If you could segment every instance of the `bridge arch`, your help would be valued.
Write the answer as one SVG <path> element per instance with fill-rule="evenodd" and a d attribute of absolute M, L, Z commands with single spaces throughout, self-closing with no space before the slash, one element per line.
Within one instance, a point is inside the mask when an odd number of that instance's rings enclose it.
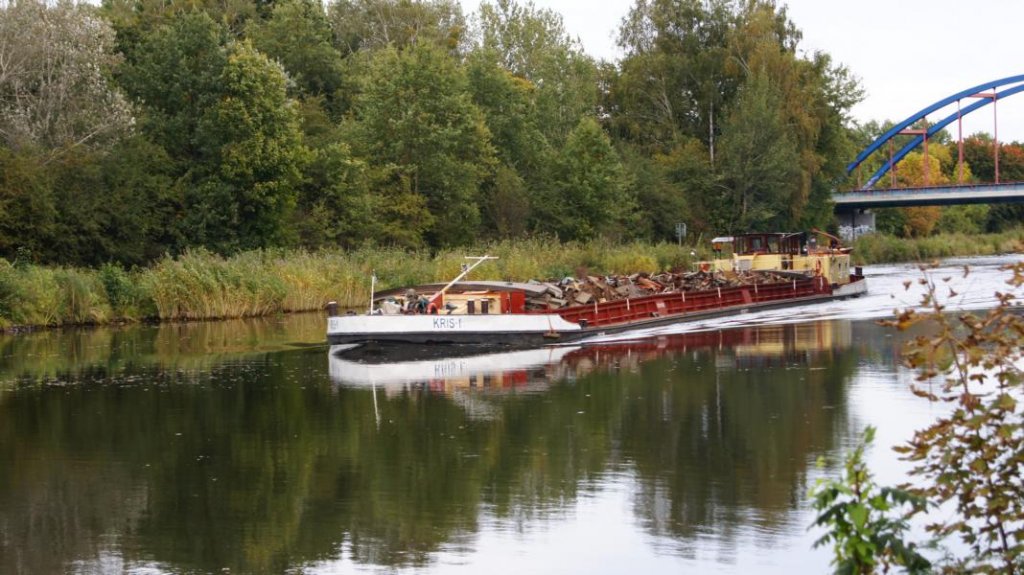
<path fill-rule="evenodd" d="M 983 98 L 929 126 L 926 135 L 916 135 L 892 157 L 892 161 L 884 163 L 860 189 L 870 189 L 890 168 L 901 160 L 913 149 L 922 143 L 924 137 L 930 137 L 958 118 L 973 112 L 993 102 L 1024 91 L 1024 75 L 1015 75 L 975 86 L 954 94 L 938 101 L 910 116 L 887 131 L 861 152 L 854 161 L 847 165 L 846 171 L 849 175 L 868 157 L 917 121 L 936 111 L 966 98 L 974 96 L 983 90 L 992 89 L 994 98 Z M 1011 86 L 997 93 L 997 88 Z"/>

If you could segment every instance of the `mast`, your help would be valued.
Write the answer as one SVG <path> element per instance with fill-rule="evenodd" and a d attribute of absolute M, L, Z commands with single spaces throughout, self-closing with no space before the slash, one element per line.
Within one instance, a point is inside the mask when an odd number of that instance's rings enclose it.
<path fill-rule="evenodd" d="M 485 255 L 486 256 L 468 256 L 464 259 L 473 260 L 477 260 L 469 266 L 464 266 L 463 271 L 446 285 L 438 291 L 433 294 L 429 299 L 430 302 L 434 302 L 438 298 L 439 298 L 456 283 L 465 277 L 471 271 L 485 261 L 500 259 L 497 257 Z"/>

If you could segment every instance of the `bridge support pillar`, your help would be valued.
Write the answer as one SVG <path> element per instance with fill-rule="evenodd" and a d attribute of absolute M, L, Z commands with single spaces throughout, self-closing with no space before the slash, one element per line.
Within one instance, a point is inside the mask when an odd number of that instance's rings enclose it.
<path fill-rule="evenodd" d="M 838 228 L 840 237 L 847 241 L 851 241 L 858 237 L 867 233 L 871 233 L 875 231 L 875 214 L 868 209 L 853 209 L 849 210 L 837 211 L 836 215 L 838 222 Z"/>

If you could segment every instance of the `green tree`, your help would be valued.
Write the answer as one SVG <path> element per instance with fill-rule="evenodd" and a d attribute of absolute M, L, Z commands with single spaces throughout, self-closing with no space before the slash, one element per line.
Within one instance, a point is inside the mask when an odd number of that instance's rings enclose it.
<path fill-rule="evenodd" d="M 728 68 L 745 75 L 748 84 L 757 70 L 770 77 L 779 94 L 779 113 L 796 149 L 799 178 L 788 199 L 790 227 L 824 227 L 832 221 L 831 195 L 845 177 L 844 158 L 850 157 L 853 152 L 846 126 L 849 122 L 848 111 L 862 96 L 862 92 L 844 67 L 833 65 L 829 55 L 818 52 L 804 58 L 796 56 L 796 45 L 801 35 L 787 19 L 785 9 L 777 9 L 772 3 L 752 2 L 745 5 L 740 23 L 730 36 Z"/>
<path fill-rule="evenodd" d="M 788 131 L 780 109 L 781 96 L 777 88 L 765 73 L 761 72 L 748 79 L 724 125 L 721 146 L 721 167 L 727 192 L 722 205 L 726 208 L 726 221 L 730 222 L 729 231 L 772 231 L 791 229 L 795 226 L 792 216 L 790 201 L 800 183 L 799 156 L 793 137 Z"/>
<path fill-rule="evenodd" d="M 635 209 L 635 202 L 627 193 L 627 188 L 620 160 L 609 139 L 594 119 L 584 118 L 570 135 L 563 150 L 553 190 L 555 196 L 549 198 L 540 214 L 545 220 L 541 231 L 555 231 L 561 239 L 588 240 L 597 237 L 620 238 Z"/>
<path fill-rule="evenodd" d="M 698 137 L 710 150 L 713 159 L 718 128 L 725 106 L 736 94 L 741 79 L 727 74 L 724 68 L 729 31 L 738 22 L 729 0 L 685 0 L 681 2 L 666 0 L 638 0 L 631 9 L 620 30 L 618 42 L 625 52 L 621 65 L 621 74 L 611 91 L 618 114 L 613 118 L 617 134 L 647 148 L 665 153 L 672 149 L 680 137 Z"/>
<path fill-rule="evenodd" d="M 971 168 L 972 173 L 982 182 L 994 182 L 995 169 L 994 152 L 994 142 L 989 134 L 979 133 L 965 138 L 963 143 L 964 151 L 964 160 Z"/>
<path fill-rule="evenodd" d="M 111 248 L 93 255 L 95 264 L 113 261 L 130 265 L 145 265 L 174 250 L 181 242 L 176 234 L 180 231 L 173 223 L 181 216 L 179 191 L 174 185 L 174 174 L 167 153 L 140 133 L 122 141 L 105 155 L 102 162 L 103 186 L 101 193 L 111 214 L 108 228 L 103 235 L 106 243 Z"/>
<path fill-rule="evenodd" d="M 246 42 L 235 42 L 226 47 L 226 63 L 220 74 L 218 101 L 205 111 L 194 133 L 203 155 L 209 162 L 193 172 L 195 186 L 188 201 L 190 209 L 185 222 L 202 244 L 225 252 L 282 244 L 285 220 L 294 206 L 301 169 L 306 159 L 296 112 L 286 95 L 285 76 L 280 67 L 255 50 Z"/>
<path fill-rule="evenodd" d="M 722 229 L 717 222 L 711 222 L 709 212 L 714 212 L 714 202 L 716 177 L 711 168 L 706 148 L 696 139 L 683 140 L 668 153 L 657 153 L 651 158 L 646 157 L 639 148 L 626 144 L 619 147 L 631 195 L 636 198 L 638 218 L 633 232 L 655 241 L 676 240 L 675 226 L 679 223 L 686 223 L 694 234 Z"/>
<path fill-rule="evenodd" d="M 493 169 L 494 155 L 489 132 L 479 109 L 472 103 L 464 70 L 444 51 L 429 44 L 416 44 L 401 52 L 389 47 L 376 54 L 364 89 L 356 103 L 356 124 L 353 129 L 357 153 L 368 159 L 375 172 L 376 186 L 382 186 L 382 196 L 389 209 L 397 210 L 384 225 L 405 234 L 416 223 L 422 224 L 425 238 L 432 246 L 460 245 L 474 238 L 480 222 L 478 205 L 480 185 Z M 429 218 L 422 218 L 419 203 L 429 212 Z"/>
<path fill-rule="evenodd" d="M 389 47 L 401 50 L 419 43 L 430 43 L 452 52 L 457 51 L 463 43 L 466 29 L 465 20 L 459 4 L 453 0 L 340 0 L 329 5 L 328 14 L 338 47 L 345 56 L 362 51 L 374 51 Z"/>
<path fill-rule="evenodd" d="M 750 107 L 752 95 L 762 88 L 747 88 L 760 77 L 771 78 L 772 105 L 778 118 L 775 138 L 786 140 L 785 153 L 798 171 L 785 177 L 785 215 L 775 222 L 791 227 L 824 226 L 832 221 L 830 197 L 844 177 L 843 160 L 852 152 L 849 136 L 849 110 L 862 94 L 846 68 L 834 65 L 827 54 L 815 53 L 803 58 L 795 51 L 802 35 L 789 20 L 785 9 L 772 2 L 756 0 L 750 2 L 645 0 L 637 2 L 623 23 L 618 41 L 626 53 L 619 74 L 610 79 L 606 107 L 611 113 L 612 133 L 652 154 L 671 154 L 681 144 L 691 147 L 694 139 L 705 147 L 708 161 L 725 185 L 731 188 L 751 174 L 733 170 L 750 168 L 739 165 L 736 156 L 725 158 L 742 137 L 728 132 L 736 127 L 736 111 Z M 688 196 L 690 205 L 703 204 L 721 212 L 721 194 L 704 192 L 706 197 Z M 737 223 L 727 211 L 716 216 L 710 210 L 700 217 L 708 221 Z M 742 198 L 748 194 L 739 191 L 739 211 L 743 211 Z"/>
<path fill-rule="evenodd" d="M 524 236 L 529 229 L 532 213 L 529 191 L 524 181 L 515 170 L 505 165 L 501 165 L 496 170 L 493 178 L 483 190 L 484 199 L 482 203 L 485 229 L 492 230 L 492 235 L 501 238 Z"/>
<path fill-rule="evenodd" d="M 503 68 L 530 83 L 537 116 L 536 125 L 552 145 L 561 145 L 583 117 L 593 117 L 597 110 L 597 68 L 592 59 L 585 54 L 577 41 L 571 38 L 565 30 L 561 16 L 552 10 L 535 8 L 532 3 L 521 5 L 512 0 L 498 0 L 494 3 L 486 2 L 480 6 L 481 48 L 495 55 Z"/>
<path fill-rule="evenodd" d="M 249 26 L 248 35 L 255 47 L 272 59 L 279 61 L 289 76 L 289 87 L 292 95 L 301 98 L 321 96 L 327 109 L 336 117 L 346 110 L 347 92 L 351 88 L 346 86 L 341 54 L 332 44 L 333 35 L 323 7 L 319 0 L 288 0 L 274 3 L 268 19 L 255 21 Z"/>
<path fill-rule="evenodd" d="M 119 50 L 130 62 L 134 62 L 137 50 L 146 42 L 149 36 L 163 27 L 171 24 L 180 17 L 188 15 L 203 14 L 222 25 L 225 31 L 235 38 L 243 38 L 250 21 L 266 16 L 267 9 L 273 2 L 262 0 L 194 0 L 187 2 L 170 2 L 163 0 L 101 0 L 101 12 L 116 30 Z"/>
<path fill-rule="evenodd" d="M 40 156 L 35 150 L 23 149 L 14 150 L 6 147 L 0 147 L 0 256 L 12 258 L 20 248 L 34 254 L 44 254 L 53 235 L 58 210 L 53 195 L 52 171 L 40 160 Z"/>
<path fill-rule="evenodd" d="M 540 128 L 540 119 L 535 102 L 536 86 L 524 78 L 516 76 L 499 64 L 499 56 L 495 50 L 480 48 L 469 55 L 467 62 L 467 73 L 473 101 L 483 113 L 500 166 L 493 178 L 485 181 L 481 187 L 484 230 L 491 230 L 499 237 L 515 236 L 527 231 L 534 221 L 532 206 L 538 203 L 537 191 L 549 186 L 557 155 Z"/>
<path fill-rule="evenodd" d="M 512 73 L 500 65 L 498 56 L 494 50 L 480 49 L 471 53 L 467 60 L 466 72 L 474 104 L 483 112 L 498 159 L 517 170 L 521 175 L 537 174 L 549 160 L 552 153 L 551 147 L 540 126 L 541 121 L 536 104 L 537 87 L 529 81 Z"/>
<path fill-rule="evenodd" d="M 143 133 L 164 150 L 170 160 L 180 217 L 170 224 L 177 227 L 178 249 L 192 245 L 203 245 L 223 252 L 277 244 L 285 240 L 284 222 L 293 206 L 305 152 L 302 146 L 296 107 L 287 95 L 284 71 L 245 42 L 230 41 L 225 29 L 202 13 L 182 16 L 155 32 L 139 50 L 138 59 L 125 76 L 134 96 L 143 104 Z"/>
<path fill-rule="evenodd" d="M 153 31 L 139 48 L 135 59 L 127 66 L 122 82 L 131 96 L 141 104 L 140 126 L 148 138 L 165 149 L 178 171 L 185 172 L 192 165 L 203 160 L 201 150 L 194 140 L 201 118 L 217 98 L 221 72 L 226 64 L 227 31 L 202 12 L 179 17 Z"/>
<path fill-rule="evenodd" d="M 52 233 L 47 233 L 44 248 L 36 251 L 42 261 L 73 265 L 97 266 L 109 261 L 142 265 L 161 255 L 174 244 L 174 238 L 166 235 L 176 214 L 172 181 L 164 166 L 166 158 L 162 150 L 136 135 L 116 145 L 110 151 L 98 151 L 81 148 L 67 153 L 47 165 L 51 180 L 53 201 L 60 207 L 53 221 Z"/>
<path fill-rule="evenodd" d="M 926 501 L 903 489 L 877 486 L 863 458 L 865 448 L 870 446 L 874 439 L 875 429 L 870 426 L 865 431 L 863 442 L 847 455 L 842 479 L 820 479 L 810 492 L 815 510 L 819 513 L 813 525 L 829 529 L 814 543 L 815 547 L 832 544 L 834 555 L 833 563 L 836 573 L 866 575 L 874 573 L 879 569 L 885 574 L 892 566 L 902 566 L 910 573 L 928 573 L 932 564 L 918 552 L 917 546 L 904 540 L 910 524 L 905 516 L 895 513 L 905 506 L 915 513 L 927 509 Z M 824 460 L 818 460 L 819 467 L 824 466 Z"/>
<path fill-rule="evenodd" d="M 291 226 L 297 235 L 299 244 L 308 248 L 317 248 L 334 246 L 357 247 L 365 242 L 385 241 L 384 232 L 380 225 L 378 214 L 385 207 L 381 205 L 381 198 L 369 193 L 370 179 L 366 162 L 354 156 L 349 146 L 343 143 L 335 143 L 312 150 L 310 161 L 305 170 L 305 178 L 300 189 L 298 203 Z"/>
<path fill-rule="evenodd" d="M 950 206 L 944 207 L 936 228 L 941 233 L 958 233 L 968 235 L 980 234 L 985 232 L 987 223 L 990 218 L 991 206 L 978 204 L 974 205 Z"/>

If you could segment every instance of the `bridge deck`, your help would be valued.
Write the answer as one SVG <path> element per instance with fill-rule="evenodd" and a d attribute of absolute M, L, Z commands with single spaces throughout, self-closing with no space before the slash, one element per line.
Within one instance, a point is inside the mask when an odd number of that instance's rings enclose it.
<path fill-rule="evenodd" d="M 889 189 L 858 190 L 849 192 L 838 192 L 833 194 L 836 211 L 872 208 L 941 205 L 1024 202 L 1024 182 L 993 184 L 978 184 L 958 186 L 942 186 Z"/>

